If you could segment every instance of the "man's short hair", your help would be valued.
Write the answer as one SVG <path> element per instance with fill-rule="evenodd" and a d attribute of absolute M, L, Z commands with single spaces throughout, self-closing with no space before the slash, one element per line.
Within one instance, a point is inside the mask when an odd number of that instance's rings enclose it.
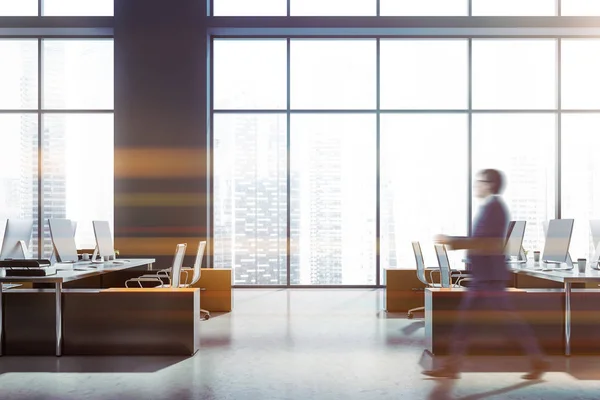
<path fill-rule="evenodd" d="M 497 194 L 501 193 L 504 188 L 505 184 L 505 180 L 502 173 L 495 169 L 483 169 L 480 173 L 490 185 L 492 194 Z"/>

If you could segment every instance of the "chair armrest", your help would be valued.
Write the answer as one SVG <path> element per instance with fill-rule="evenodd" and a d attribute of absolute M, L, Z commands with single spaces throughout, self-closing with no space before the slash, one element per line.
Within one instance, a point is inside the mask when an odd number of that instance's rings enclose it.
<path fill-rule="evenodd" d="M 153 277 L 153 276 L 161 280 L 161 284 L 163 278 L 166 279 L 169 285 L 171 284 L 171 280 L 170 273 L 171 269 L 169 268 L 170 269 L 165 269 L 157 270 L 155 274 L 143 275 L 140 277 L 150 278 L 148 277 Z"/>
<path fill-rule="evenodd" d="M 132 278 L 125 281 L 125 287 L 129 289 L 128 283 L 131 282 L 137 282 L 140 287 L 142 287 L 141 282 L 155 282 L 159 283 L 159 286 L 163 284 L 162 280 L 158 277 L 154 275 L 145 275 L 147 276 L 143 276 L 136 278 Z"/>
<path fill-rule="evenodd" d="M 171 270 L 170 268 L 166 268 L 168 269 L 164 269 L 158 270 L 156 271 L 151 274 L 146 274 L 142 276 L 159 276 L 162 274 L 164 274 L 167 279 L 169 279 L 169 274 Z"/>
<path fill-rule="evenodd" d="M 149 275 L 145 276 L 140 276 L 142 277 L 128 279 L 128 281 L 142 281 L 146 282 L 151 281 L 155 281 L 162 282 L 160 278 L 155 276 Z"/>
<path fill-rule="evenodd" d="M 433 284 L 437 283 L 435 282 L 433 277 L 433 273 L 436 272 L 439 274 L 440 274 L 440 279 L 441 277 L 441 271 L 438 267 L 437 269 L 429 269 L 430 271 L 430 280 L 432 284 Z M 441 282 L 437 282 L 440 283 L 442 283 Z M 441 279 L 439 280 L 441 281 Z"/>
<path fill-rule="evenodd" d="M 167 269 L 163 269 L 163 270 L 156 271 L 156 273 L 152 274 L 146 274 L 142 275 L 137 278 L 133 278 L 130 280 L 134 281 L 137 279 L 144 279 L 145 282 L 149 281 L 153 279 L 155 280 L 159 280 L 162 284 L 166 284 L 170 285 L 171 284 L 171 280 Z"/>
<path fill-rule="evenodd" d="M 168 276 L 164 276 L 156 274 L 144 274 L 146 275 L 142 275 L 137 278 L 133 278 L 131 279 L 148 278 L 161 279 L 165 279 L 169 280 L 169 278 Z"/>
<path fill-rule="evenodd" d="M 191 269 L 187 268 L 182 268 L 181 271 L 184 275 L 185 276 L 184 281 L 184 285 L 187 285 L 188 283 L 188 271 Z"/>
<path fill-rule="evenodd" d="M 463 287 L 462 284 L 462 282 L 468 282 L 474 280 L 470 277 L 464 277 L 456 281 L 455 287 L 456 286 L 459 287 Z"/>
<path fill-rule="evenodd" d="M 457 281 L 460 281 L 462 279 L 463 275 L 462 276 L 462 271 L 458 270 L 451 270 L 450 273 L 451 277 L 457 277 Z"/>

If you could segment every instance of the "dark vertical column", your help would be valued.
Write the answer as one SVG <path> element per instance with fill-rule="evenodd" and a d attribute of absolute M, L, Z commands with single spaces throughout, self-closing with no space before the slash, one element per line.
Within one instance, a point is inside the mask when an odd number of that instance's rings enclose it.
<path fill-rule="evenodd" d="M 158 266 L 170 266 L 177 242 L 188 242 L 188 266 L 197 248 L 198 241 L 207 237 L 207 77 L 206 0 L 115 0 L 114 37 L 115 65 L 115 248 L 120 251 L 122 257 L 156 257 Z"/>

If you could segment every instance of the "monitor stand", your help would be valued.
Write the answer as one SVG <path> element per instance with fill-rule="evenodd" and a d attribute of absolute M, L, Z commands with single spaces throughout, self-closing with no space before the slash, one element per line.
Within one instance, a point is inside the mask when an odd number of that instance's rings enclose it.
<path fill-rule="evenodd" d="M 32 256 L 24 240 L 19 240 L 19 247 L 22 253 L 23 259 L 27 259 L 32 258 Z"/>
<path fill-rule="evenodd" d="M 598 243 L 594 254 L 590 260 L 589 264 L 591 268 L 596 270 L 600 270 L 600 243 Z"/>
<path fill-rule="evenodd" d="M 569 269 L 573 269 L 574 267 L 570 253 L 567 253 L 566 263 L 568 268 Z"/>
<path fill-rule="evenodd" d="M 115 256 L 109 256 L 107 257 L 107 261 L 104 261 L 104 256 L 100 253 L 98 245 L 97 244 L 92 255 L 91 261 L 94 263 L 113 262 L 117 260 L 116 254 Z M 98 259 L 97 261 L 97 257 L 101 257 Z"/>
<path fill-rule="evenodd" d="M 77 262 L 72 260 L 66 261 L 59 261 L 57 254 L 58 254 L 53 244 L 52 249 L 52 251 L 50 256 L 49 259 L 52 265 L 56 263 L 61 264 L 73 264 Z"/>
<path fill-rule="evenodd" d="M 568 264 L 566 268 L 559 266 L 564 263 L 559 262 L 549 261 L 543 261 L 544 264 L 547 265 L 550 270 L 554 269 L 559 270 L 572 270 L 574 267 L 570 253 L 567 253 L 567 256 L 565 261 L 564 264 Z M 559 267 L 553 268 L 549 267 L 552 265 L 556 265 Z"/>
<path fill-rule="evenodd" d="M 523 262 L 527 262 L 527 258 L 525 252 L 524 253 L 524 249 L 521 245 L 520 249 L 518 259 Z"/>
<path fill-rule="evenodd" d="M 521 248 L 518 255 L 515 260 L 510 259 L 510 256 L 506 261 L 507 263 L 512 264 L 526 264 L 527 262 L 527 258 L 524 251 L 523 247 L 521 247 Z"/>
<path fill-rule="evenodd" d="M 104 263 L 104 259 L 103 256 L 99 254 L 99 249 L 97 245 L 96 246 L 92 255 L 91 260 L 92 263 L 100 264 Z M 98 259 L 96 258 L 100 255 L 100 259 Z"/>

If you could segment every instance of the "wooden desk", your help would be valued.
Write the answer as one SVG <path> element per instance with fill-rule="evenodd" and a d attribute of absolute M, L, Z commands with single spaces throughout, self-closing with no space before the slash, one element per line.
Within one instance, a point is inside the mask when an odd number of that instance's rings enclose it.
<path fill-rule="evenodd" d="M 554 289 L 533 289 L 529 290 L 509 289 L 508 294 L 518 313 L 531 327 L 543 351 L 548 354 L 561 354 L 564 349 L 562 331 L 564 314 L 562 310 L 562 291 Z M 426 347 L 433 355 L 448 355 L 450 343 L 455 324 L 458 318 L 460 302 L 468 289 L 460 288 L 445 289 L 427 288 L 425 294 L 425 325 Z M 500 355 L 505 354 L 518 355 L 522 354 L 522 350 L 518 344 L 507 335 L 506 331 L 502 325 L 506 316 L 503 312 L 488 311 L 481 313 L 472 311 L 465 314 L 466 320 L 469 324 L 469 330 L 473 331 L 469 343 L 468 350 L 470 355 Z"/>
<path fill-rule="evenodd" d="M 509 289 L 508 294 L 517 312 L 531 327 L 543 351 L 548 354 L 565 354 L 565 312 L 564 308 L 565 294 L 562 289 Z M 425 330 L 427 349 L 435 355 L 448 355 L 450 340 L 458 314 L 459 306 L 466 289 L 458 288 L 448 289 L 428 288 L 425 292 Z M 575 354 L 587 355 L 600 353 L 600 290 L 582 289 L 574 289 L 572 295 L 571 351 Z M 470 354 L 524 354 L 522 350 L 514 338 L 506 337 L 504 327 L 500 325 L 505 317 L 502 312 L 487 311 L 483 314 L 472 312 L 466 314 L 467 321 L 473 323 L 478 329 L 469 347 Z"/>
<path fill-rule="evenodd" d="M 55 309 L 56 349 L 55 355 L 59 357 L 62 353 L 62 291 L 64 283 L 75 281 L 82 279 L 91 278 L 112 272 L 147 265 L 151 266 L 155 261 L 154 259 L 129 259 L 128 262 L 121 263 L 116 264 L 110 261 L 102 264 L 82 263 L 67 264 L 62 266 L 70 269 L 62 270 L 58 270 L 55 275 L 43 276 L 29 276 L 25 277 L 17 276 L 0 276 L 0 282 L 13 283 L 51 283 L 55 285 L 54 295 Z M 2 354 L 2 348 L 4 329 L 2 284 L 0 284 L 0 357 Z M 74 267 L 95 267 L 84 271 L 74 269 Z M 58 263 L 53 266 L 59 266 L 62 264 Z"/>
<path fill-rule="evenodd" d="M 61 292 L 62 314 L 62 355 L 181 355 L 190 356 L 200 348 L 200 312 L 199 289 L 152 288 L 148 289 L 133 288 L 129 289 L 118 288 L 114 289 L 65 289 Z M 56 338 L 54 299 L 54 289 L 12 289 L 4 294 L 5 333 L 4 348 L 6 355 L 54 355 Z"/>
<path fill-rule="evenodd" d="M 596 284 L 600 283 L 600 271 L 588 268 L 584 273 L 578 272 L 577 266 L 570 270 L 543 270 L 540 263 L 529 262 L 518 266 L 511 266 L 512 271 L 517 274 L 525 275 L 550 281 L 562 283 L 564 286 L 564 304 L 565 322 L 564 326 L 565 348 L 565 355 L 571 355 L 571 293 L 574 284 Z"/>

